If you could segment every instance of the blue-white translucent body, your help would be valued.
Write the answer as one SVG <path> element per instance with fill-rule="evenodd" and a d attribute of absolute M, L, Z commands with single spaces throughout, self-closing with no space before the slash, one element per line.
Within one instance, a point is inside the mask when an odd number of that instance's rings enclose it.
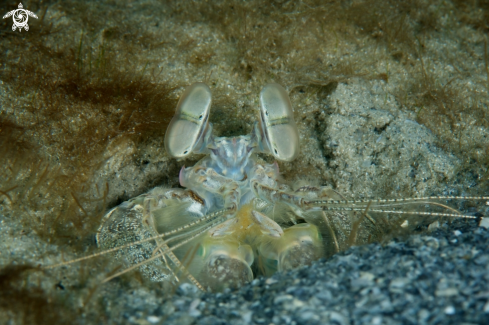
<path fill-rule="evenodd" d="M 234 137 L 214 137 L 209 119 L 211 100 L 211 90 L 202 82 L 190 86 L 182 95 L 165 137 L 165 148 L 172 157 L 181 158 L 194 153 L 207 155 L 194 166 L 181 169 L 179 177 L 181 188 L 158 188 L 125 202 L 107 213 L 97 235 L 97 241 L 100 247 L 116 252 L 120 256 L 154 281 L 178 282 L 187 279 L 202 289 L 219 290 L 226 287 L 236 287 L 252 280 L 257 274 L 270 275 L 275 272 L 309 264 L 318 258 L 328 256 L 353 245 L 376 241 L 383 237 L 385 229 L 408 227 L 406 215 L 437 217 L 463 217 L 456 210 L 436 201 L 451 199 L 467 199 L 462 197 L 440 197 L 382 200 L 346 200 L 330 188 L 309 186 L 294 188 L 280 182 L 277 163 L 267 164 L 260 161 L 254 153 L 261 152 L 273 155 L 276 160 L 290 161 L 297 157 L 299 150 L 299 137 L 290 101 L 284 88 L 276 84 L 265 85 L 260 95 L 260 118 L 249 135 Z M 411 207 L 429 206 L 443 210 L 441 212 L 425 212 Z M 469 199 L 488 199 L 486 196 Z M 375 214 L 382 216 L 376 220 Z"/>

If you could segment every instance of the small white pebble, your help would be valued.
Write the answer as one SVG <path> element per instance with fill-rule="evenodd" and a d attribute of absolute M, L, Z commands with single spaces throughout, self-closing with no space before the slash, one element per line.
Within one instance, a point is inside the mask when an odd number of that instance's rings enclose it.
<path fill-rule="evenodd" d="M 489 313 L 489 299 L 484 306 L 483 310 L 485 314 L 486 313 Z"/>
<path fill-rule="evenodd" d="M 461 231 L 457 230 L 456 230 L 453 232 L 455 236 L 459 236 L 463 233 Z"/>
<path fill-rule="evenodd" d="M 487 218 L 481 218 L 479 225 L 479 227 L 483 227 L 487 229 L 489 229 L 489 218 L 485 217 Z"/>
<path fill-rule="evenodd" d="M 455 308 L 452 306 L 447 306 L 444 311 L 446 313 L 444 314 L 450 315 L 454 315 L 455 313 Z"/>
<path fill-rule="evenodd" d="M 360 272 L 360 278 L 368 281 L 373 281 L 375 277 L 375 275 L 371 273 L 367 272 Z"/>
<path fill-rule="evenodd" d="M 244 323 L 249 324 L 251 323 L 253 312 L 251 311 L 247 311 L 242 314 L 242 319 Z"/>
<path fill-rule="evenodd" d="M 151 315 L 152 316 L 148 316 L 147 319 L 148 322 L 154 324 L 159 322 L 161 318 L 160 317 Z"/>
<path fill-rule="evenodd" d="M 382 323 L 382 319 L 383 321 L 382 317 L 378 316 L 376 316 L 372 318 L 371 323 L 371 324 L 376 325 L 381 325 Z"/>
<path fill-rule="evenodd" d="M 443 289 L 437 290 L 435 291 L 435 295 L 438 297 L 448 297 L 460 295 L 458 289 L 454 288 L 445 288 L 447 289 Z"/>
<path fill-rule="evenodd" d="M 265 284 L 269 285 L 274 284 L 278 282 L 279 281 L 273 278 L 268 278 L 265 282 Z"/>
<path fill-rule="evenodd" d="M 192 317 L 196 318 L 200 316 L 201 314 L 201 313 L 197 308 L 199 305 L 201 301 L 200 299 L 196 299 L 192 301 L 189 307 L 189 309 L 188 314 Z"/>
<path fill-rule="evenodd" d="M 439 221 L 436 221 L 432 223 L 428 226 L 428 231 L 434 231 L 434 230 L 439 228 L 440 226 L 440 225 Z"/>
<path fill-rule="evenodd" d="M 292 301 L 292 305 L 294 309 L 298 309 L 304 306 L 305 303 L 298 299 L 294 298 Z"/>
<path fill-rule="evenodd" d="M 345 316 L 338 312 L 333 311 L 333 312 L 330 313 L 330 318 L 329 316 L 331 322 L 342 324 L 349 324 L 349 320 Z"/>

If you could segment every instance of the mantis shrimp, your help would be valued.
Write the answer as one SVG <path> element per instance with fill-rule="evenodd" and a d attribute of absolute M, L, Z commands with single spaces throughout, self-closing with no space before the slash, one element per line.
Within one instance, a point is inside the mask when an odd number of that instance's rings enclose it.
<path fill-rule="evenodd" d="M 255 154 L 260 153 L 271 155 L 278 161 L 290 162 L 299 155 L 299 135 L 293 116 L 292 106 L 286 90 L 278 84 L 267 84 L 260 93 L 260 116 L 250 135 L 231 137 L 215 137 L 209 120 L 212 98 L 210 88 L 205 83 L 194 83 L 186 89 L 180 99 L 165 136 L 165 147 L 168 154 L 175 158 L 184 158 L 192 154 L 206 154 L 194 167 L 183 167 L 179 173 L 180 188 L 157 187 L 110 210 L 104 217 L 96 237 L 97 244 L 104 251 L 61 264 L 66 264 L 112 252 L 131 267 L 107 277 L 105 282 L 135 268 L 152 280 L 174 284 L 187 280 L 202 290 L 218 291 L 228 287 L 240 287 L 258 275 L 269 275 L 304 265 L 346 249 L 352 245 L 359 245 L 381 240 L 390 229 L 412 229 L 420 224 L 408 216 L 424 220 L 441 217 L 470 218 L 442 202 L 448 200 L 487 200 L 489 197 L 438 196 L 414 198 L 347 200 L 329 187 L 303 186 L 295 188 L 281 182 L 278 163 L 266 164 Z M 421 210 L 429 206 L 431 211 Z"/>

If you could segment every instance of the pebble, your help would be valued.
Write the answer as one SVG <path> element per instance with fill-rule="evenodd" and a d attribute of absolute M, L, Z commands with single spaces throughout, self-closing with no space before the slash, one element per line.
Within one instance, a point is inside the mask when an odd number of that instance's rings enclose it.
<path fill-rule="evenodd" d="M 485 218 L 481 218 L 479 225 L 479 227 L 483 227 L 487 229 L 489 229 L 489 217 L 483 217 Z"/>
<path fill-rule="evenodd" d="M 454 307 L 452 306 L 447 306 L 444 310 L 445 314 L 450 315 L 454 315 L 456 311 Z"/>
<path fill-rule="evenodd" d="M 484 311 L 485 313 L 489 313 L 489 299 L 484 306 L 483 312 Z"/>

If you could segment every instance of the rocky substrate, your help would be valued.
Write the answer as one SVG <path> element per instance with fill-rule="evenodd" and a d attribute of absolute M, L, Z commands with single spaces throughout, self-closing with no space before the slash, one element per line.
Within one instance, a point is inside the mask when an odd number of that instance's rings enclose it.
<path fill-rule="evenodd" d="M 228 291 L 216 294 L 198 292 L 195 287 L 188 284 L 181 285 L 173 297 L 161 304 L 153 304 L 143 299 L 118 301 L 124 312 L 121 316 L 130 322 L 177 324 L 342 324 L 481 324 L 489 322 L 489 253 L 487 249 L 489 242 L 489 231 L 474 221 L 456 221 L 446 224 L 428 234 L 413 235 L 403 240 L 393 240 L 383 245 L 375 244 L 352 248 L 327 260 L 321 260 L 308 267 L 304 267 L 290 272 L 277 274 L 270 278 L 259 278 L 236 292 Z"/>

